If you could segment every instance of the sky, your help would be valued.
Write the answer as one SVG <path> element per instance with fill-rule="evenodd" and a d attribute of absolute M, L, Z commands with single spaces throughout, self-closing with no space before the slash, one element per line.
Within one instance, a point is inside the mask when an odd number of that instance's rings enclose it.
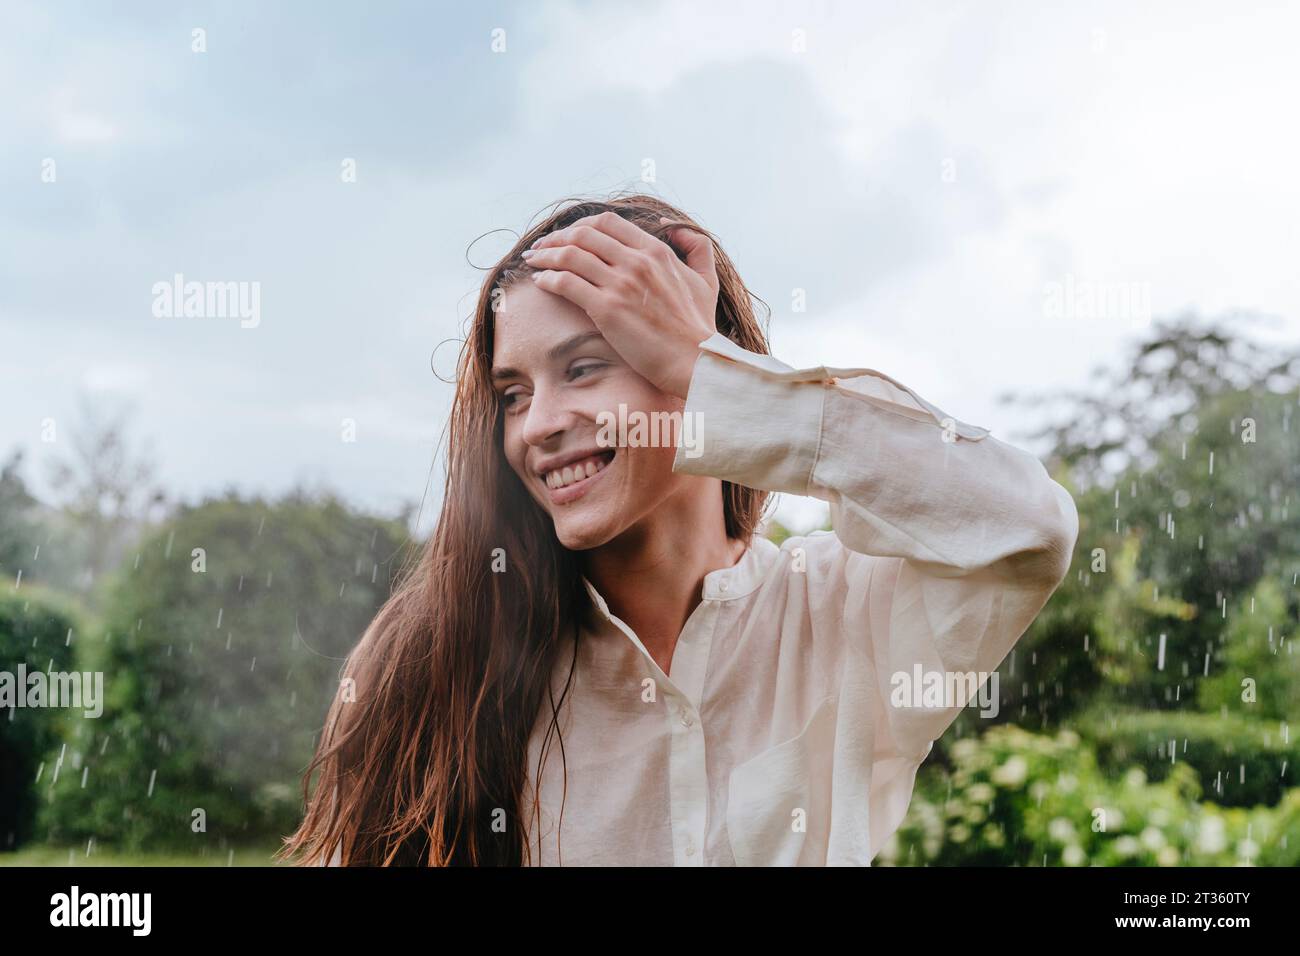
<path fill-rule="evenodd" d="M 130 412 L 132 440 L 152 455 L 169 496 L 190 501 L 231 488 L 273 496 L 298 485 L 335 491 L 363 508 L 390 513 L 428 493 L 421 525 L 436 515 L 442 475 L 437 452 L 452 394 L 448 380 L 484 268 L 554 200 L 640 187 L 678 205 L 716 234 L 752 291 L 772 308 L 772 353 L 789 365 L 877 368 L 951 414 L 1026 447 L 1036 408 L 998 402 L 1002 392 L 1086 387 L 1157 319 L 1245 310 L 1263 317 L 1253 330 L 1263 341 L 1294 343 L 1300 333 L 1300 284 L 1297 280 L 1300 126 L 1294 120 L 1300 5 L 1237 3 L 977 3 L 545 2 L 512 4 L 138 3 L 128 5 L 4 0 L 0 16 L 0 459 L 22 448 L 26 480 L 50 498 L 49 468 L 78 422 L 78 403 Z M 187 281 L 257 283 L 257 318 L 168 315 L 157 288 L 179 274 Z M 777 517 L 798 527 L 822 520 L 823 504 L 784 496 Z"/>

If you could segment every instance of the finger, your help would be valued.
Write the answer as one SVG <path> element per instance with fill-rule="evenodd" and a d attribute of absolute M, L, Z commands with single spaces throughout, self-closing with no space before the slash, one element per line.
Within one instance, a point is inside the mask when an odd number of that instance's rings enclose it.
<path fill-rule="evenodd" d="M 570 245 L 584 249 L 597 256 L 604 262 L 612 266 L 626 266 L 635 252 L 620 241 L 588 224 L 576 224 L 545 237 L 548 241 L 538 243 L 530 252 Z"/>
<path fill-rule="evenodd" d="M 564 229 L 551 233 L 535 242 L 532 248 L 540 248 L 547 245 L 562 244 L 570 241 L 570 237 L 564 235 L 584 225 L 613 238 L 629 248 L 644 251 L 652 251 L 658 241 L 642 229 L 615 213 L 607 211 L 580 219 Z"/>
<path fill-rule="evenodd" d="M 570 272 L 561 270 L 545 270 L 530 274 L 535 285 L 545 291 L 562 297 L 580 307 L 596 322 L 593 312 L 599 312 L 601 291 L 581 277 Z"/>
<path fill-rule="evenodd" d="M 615 276 L 614 269 L 597 255 L 575 244 L 546 247 L 537 249 L 527 250 L 523 255 L 529 265 L 540 270 L 564 270 L 579 276 L 594 286 L 601 287 L 608 287 Z M 606 241 L 615 242 L 609 237 L 605 236 Z"/>
<path fill-rule="evenodd" d="M 685 253 L 687 266 L 716 288 L 718 282 L 713 243 L 709 237 L 688 228 L 676 228 L 669 231 L 667 235 L 670 244 Z M 670 224 L 673 220 L 661 218 L 661 224 Z"/>

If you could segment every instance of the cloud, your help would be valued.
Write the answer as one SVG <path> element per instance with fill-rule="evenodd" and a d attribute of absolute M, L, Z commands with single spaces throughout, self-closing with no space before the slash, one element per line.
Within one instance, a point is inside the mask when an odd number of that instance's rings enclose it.
<path fill-rule="evenodd" d="M 1256 10 L 1194 23 L 1175 5 L 1102 4 L 1082 10 L 1024 5 L 742 4 L 554 2 L 487 6 L 260 4 L 49 5 L 10 3 L 0 50 L 0 120 L 6 131 L 0 200 L 0 446 L 32 443 L 33 421 L 68 413 L 77 386 L 148 395 L 137 424 L 156 438 L 164 474 L 177 490 L 195 494 L 234 483 L 264 489 L 293 481 L 298 460 L 363 504 L 419 496 L 451 394 L 428 368 L 434 347 L 461 334 L 482 274 L 464 260 L 472 239 L 494 229 L 519 230 L 536 210 L 564 195 L 645 184 L 714 229 L 752 289 L 772 306 L 774 350 L 790 364 L 868 365 L 893 374 L 954 415 L 1006 433 L 1019 415 L 993 402 L 1001 390 L 1080 381 L 1133 330 L 1112 322 L 1052 322 L 1042 313 L 1043 284 L 1064 278 L 1149 282 L 1157 310 L 1249 304 L 1283 314 L 1293 333 L 1300 305 L 1288 249 L 1300 198 L 1289 164 L 1300 132 L 1281 122 L 1295 78 L 1295 10 Z M 151 286 L 179 272 L 196 280 L 261 282 L 261 325 L 152 318 Z M 356 417 L 367 443 L 340 449 L 336 418 Z M 191 52 L 193 28 L 206 29 L 207 53 Z M 57 182 L 41 182 L 44 159 L 56 160 Z M 356 183 L 342 181 L 343 160 L 356 160 Z"/>

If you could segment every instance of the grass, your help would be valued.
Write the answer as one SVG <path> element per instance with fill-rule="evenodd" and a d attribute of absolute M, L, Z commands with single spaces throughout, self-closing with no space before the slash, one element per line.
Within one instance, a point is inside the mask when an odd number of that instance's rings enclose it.
<path fill-rule="evenodd" d="M 55 867 L 59 866 L 88 867 L 131 867 L 138 866 L 161 867 L 228 866 L 242 867 L 278 865 L 271 858 L 278 847 L 274 844 L 255 844 L 220 850 L 209 847 L 206 852 L 185 853 L 181 852 L 151 853 L 147 852 L 131 853 L 93 844 L 88 856 L 85 845 L 74 847 L 53 847 L 46 845 L 32 845 L 13 852 L 0 852 L 0 867 Z"/>

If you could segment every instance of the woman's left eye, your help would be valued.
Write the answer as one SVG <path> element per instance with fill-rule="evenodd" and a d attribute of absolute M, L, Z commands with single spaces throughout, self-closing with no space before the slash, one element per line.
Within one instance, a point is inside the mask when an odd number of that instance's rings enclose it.
<path fill-rule="evenodd" d="M 603 367 L 603 363 L 590 363 L 585 365 L 573 366 L 570 370 L 570 377 L 581 377 L 581 374 L 591 372 L 599 369 Z"/>

